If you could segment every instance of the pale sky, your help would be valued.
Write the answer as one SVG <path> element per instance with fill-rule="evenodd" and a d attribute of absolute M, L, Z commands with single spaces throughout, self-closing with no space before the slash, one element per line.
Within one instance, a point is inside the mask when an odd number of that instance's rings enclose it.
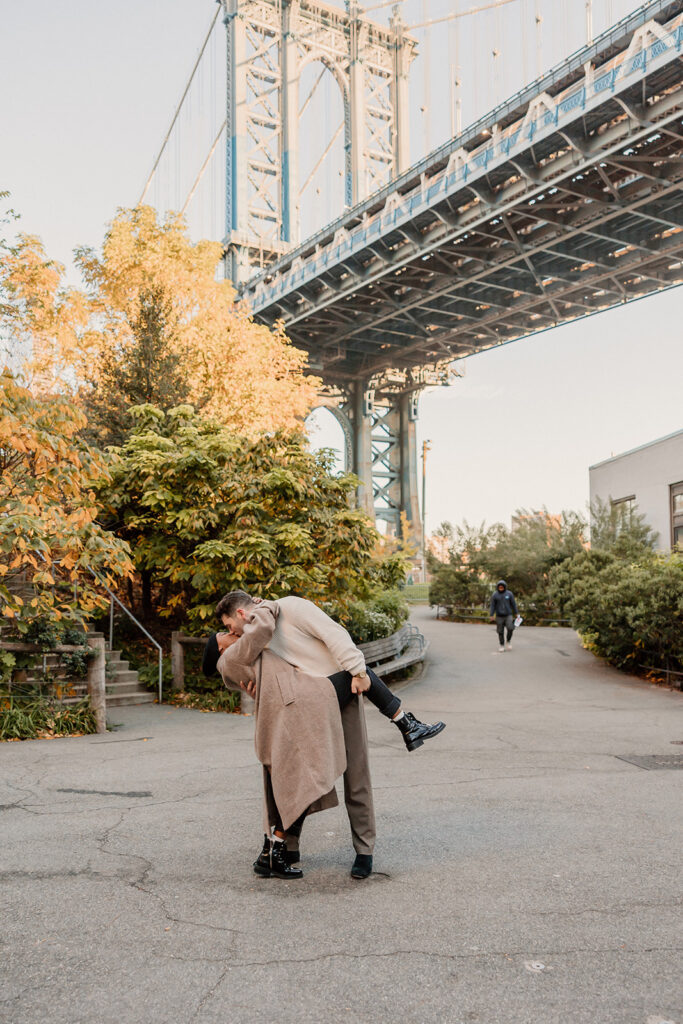
<path fill-rule="evenodd" d="M 588 465 L 683 427 L 683 288 L 468 359 L 465 376 L 450 388 L 431 392 L 422 397 L 418 436 L 433 441 L 428 463 L 427 524 L 433 530 L 442 520 L 507 521 L 517 507 L 583 508 L 588 498 Z M 0 89 L 0 189 L 9 189 L 23 230 L 42 236 L 49 254 L 67 265 L 74 284 L 78 279 L 71 265 L 72 250 L 82 244 L 98 246 L 117 207 L 135 205 L 216 7 L 212 0 L 121 0 L 111 5 L 85 0 L 35 0 L 30 4 L 0 0 Z M 459 64 L 463 127 L 585 41 L 585 0 L 515 0 L 497 9 L 416 34 L 421 47 L 411 75 L 411 152 L 414 159 L 449 136 L 455 115 L 453 79 Z M 223 35 L 219 24 L 207 51 L 202 73 L 148 199 L 162 207 L 181 207 L 222 117 Z M 223 214 L 223 167 L 220 147 L 188 212 L 191 236 L 220 237 Z M 307 112 L 312 128 L 302 126 L 302 176 L 326 144 L 312 129 L 322 115 L 332 132 L 337 97 L 326 79 Z M 321 189 L 307 215 L 307 224 L 335 217 L 341 152 L 333 147 L 312 186 Z M 474 0 L 405 0 L 402 6 L 407 24 L 476 6 Z M 595 33 L 636 7 L 630 0 L 593 0 Z M 316 437 L 338 445 L 336 432 L 323 429 Z M 533 22 L 537 8 L 542 16 L 540 38 Z M 375 13 L 386 20 L 387 9 Z"/>

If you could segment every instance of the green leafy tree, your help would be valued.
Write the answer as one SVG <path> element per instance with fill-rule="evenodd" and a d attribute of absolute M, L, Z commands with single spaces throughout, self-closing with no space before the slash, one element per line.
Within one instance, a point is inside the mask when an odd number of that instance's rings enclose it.
<path fill-rule="evenodd" d="M 517 511 L 512 530 L 501 524 L 472 526 L 466 522 L 455 529 L 444 523 L 441 532 L 447 537 L 449 526 L 452 539 L 448 562 L 440 565 L 432 563 L 434 575 L 429 600 L 442 605 L 485 605 L 497 580 L 502 577 L 524 604 L 526 620 L 553 617 L 555 609 L 548 595 L 548 576 L 552 567 L 584 549 L 585 520 L 574 512 L 564 512 L 554 517 L 545 510 L 535 514 L 523 509 Z"/>
<path fill-rule="evenodd" d="M 166 411 L 188 400 L 189 390 L 182 372 L 182 361 L 172 338 L 172 307 L 162 288 L 157 285 L 142 290 L 138 297 L 138 309 L 131 314 L 130 334 L 121 332 L 113 341 L 108 358 L 104 360 L 81 391 L 80 398 L 88 418 L 88 432 L 100 446 L 122 445 L 131 426 L 129 412 L 134 405 L 150 404 Z"/>
<path fill-rule="evenodd" d="M 591 546 L 592 550 L 612 551 L 619 557 L 636 557 L 648 549 L 653 549 L 658 536 L 645 521 L 645 516 L 639 512 L 636 505 L 625 505 L 596 498 L 590 507 L 590 528 Z"/>
<path fill-rule="evenodd" d="M 556 610 L 548 595 L 548 579 L 551 568 L 583 550 L 585 545 L 586 522 L 579 514 L 565 511 L 555 517 L 544 510 L 540 513 L 532 513 L 527 510 L 518 510 L 515 515 L 513 528 L 500 531 L 494 544 L 485 549 L 479 559 L 480 565 L 492 585 L 500 578 L 504 578 L 512 590 L 525 601 L 528 618 L 533 609 L 536 618 L 553 617 Z"/>
<path fill-rule="evenodd" d="M 129 542 L 140 578 L 144 616 L 162 615 L 198 625 L 212 617 L 214 604 L 223 593 L 236 587 L 251 590 L 271 599 L 291 592 L 324 604 L 341 616 L 352 600 L 368 596 L 387 568 L 372 555 L 379 536 L 366 514 L 350 506 L 357 481 L 351 474 L 332 474 L 332 452 L 311 453 L 303 436 L 280 433 L 252 440 L 237 437 L 217 421 L 200 416 L 188 405 L 165 412 L 147 405 L 133 409 L 135 424 L 124 445 L 120 447 L 112 478 L 103 490 L 117 534 Z"/>
<path fill-rule="evenodd" d="M 473 595 L 473 579 L 471 572 L 459 565 L 451 563 L 442 565 L 434 571 L 429 590 L 429 602 L 433 605 L 440 605 L 448 607 L 462 607 L 480 603 L 481 594 Z"/>

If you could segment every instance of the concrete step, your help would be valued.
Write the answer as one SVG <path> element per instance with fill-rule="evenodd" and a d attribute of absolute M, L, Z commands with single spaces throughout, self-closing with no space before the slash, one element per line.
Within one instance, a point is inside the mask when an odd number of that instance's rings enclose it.
<path fill-rule="evenodd" d="M 110 692 L 107 688 L 106 697 L 106 706 L 122 706 L 153 702 L 156 698 L 155 694 L 140 688 L 134 687 L 130 684 L 125 684 L 120 688 L 118 687 Z M 77 693 L 65 699 L 61 702 L 65 705 L 73 705 L 82 700 L 86 693 Z"/>
<path fill-rule="evenodd" d="M 150 692 L 141 686 L 137 680 L 134 681 L 107 683 L 105 690 L 108 699 L 109 694 L 116 695 L 114 694 L 144 692 L 142 693 Z"/>
<path fill-rule="evenodd" d="M 108 666 L 109 671 L 113 674 L 117 674 L 122 671 L 130 670 L 130 665 L 129 661 L 125 660 L 117 660 L 119 661 L 110 662 Z"/>
<path fill-rule="evenodd" d="M 138 672 L 130 668 L 130 661 L 121 658 L 121 651 L 116 650 L 105 652 L 107 667 L 105 689 L 107 706 L 123 706 L 155 702 L 155 693 L 147 690 L 140 685 Z M 61 702 L 67 705 L 74 704 L 83 699 L 87 694 L 87 680 L 74 682 L 69 680 L 70 695 Z M 55 666 L 58 662 L 57 655 L 47 655 L 47 666 Z M 88 637 L 104 637 L 102 632 L 89 632 Z M 29 677 L 29 681 L 39 682 L 40 677 Z"/>
<path fill-rule="evenodd" d="M 37 685 L 43 685 L 43 681 L 42 676 L 28 676 L 26 681 L 13 684 L 17 689 L 26 686 Z M 67 686 L 78 685 L 86 686 L 86 679 L 76 681 L 64 678 L 56 680 L 57 685 Z"/>
<path fill-rule="evenodd" d="M 139 679 L 137 671 L 128 669 L 122 669 L 122 670 L 111 674 L 107 678 L 107 685 L 113 682 L 133 682 L 138 683 Z"/>
<path fill-rule="evenodd" d="M 146 691 L 139 691 L 133 694 L 123 694 L 119 696 L 107 696 L 107 707 L 133 705 L 154 702 L 156 698 L 153 693 Z"/>

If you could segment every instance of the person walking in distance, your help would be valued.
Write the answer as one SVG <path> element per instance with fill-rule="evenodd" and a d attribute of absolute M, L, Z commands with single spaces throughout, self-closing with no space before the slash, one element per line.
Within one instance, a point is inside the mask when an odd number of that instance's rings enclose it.
<path fill-rule="evenodd" d="M 490 605 L 490 615 L 492 620 L 495 618 L 499 641 L 499 652 L 503 653 L 506 649 L 510 651 L 512 635 L 514 631 L 514 620 L 518 613 L 517 607 L 514 595 L 507 587 L 506 581 L 502 579 L 496 584 L 496 589 L 491 596 Z M 504 636 L 507 630 L 507 640 Z"/>

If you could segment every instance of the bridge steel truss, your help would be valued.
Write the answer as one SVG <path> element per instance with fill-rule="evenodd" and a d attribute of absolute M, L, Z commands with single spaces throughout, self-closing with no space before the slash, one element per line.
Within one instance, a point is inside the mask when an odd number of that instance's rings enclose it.
<path fill-rule="evenodd" d="M 248 282 L 243 292 L 259 321 L 283 320 L 291 341 L 308 352 L 313 369 L 342 394 L 353 429 L 353 467 L 363 480 L 366 506 L 372 493 L 389 500 L 376 513 L 395 523 L 402 509 L 417 522 L 417 488 L 414 443 L 415 396 L 424 383 L 434 383 L 459 358 L 525 337 L 683 282 L 683 0 L 652 0 L 534 84 Z M 378 405 L 391 410 L 386 457 L 372 440 L 377 431 Z"/>
<path fill-rule="evenodd" d="M 416 41 L 406 34 L 399 13 L 395 13 L 388 28 L 361 16 L 358 0 L 348 0 L 346 12 L 321 0 L 221 0 L 227 36 L 226 233 L 225 274 L 237 285 L 244 283 L 256 269 L 267 265 L 299 241 L 299 177 L 298 160 L 299 80 L 304 67 L 317 61 L 332 73 L 341 91 L 344 114 L 345 190 L 347 207 L 357 203 L 408 167 L 407 83 L 409 66 L 416 53 Z"/>

